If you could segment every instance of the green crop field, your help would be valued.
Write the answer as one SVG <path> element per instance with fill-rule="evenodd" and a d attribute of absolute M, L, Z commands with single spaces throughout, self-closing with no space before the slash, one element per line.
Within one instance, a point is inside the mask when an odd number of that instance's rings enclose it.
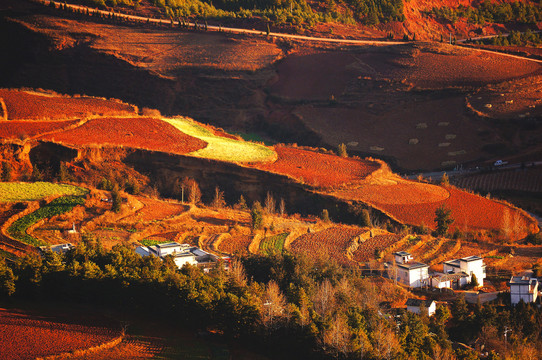
<path fill-rule="evenodd" d="M 290 233 L 282 233 L 270 237 L 264 238 L 260 243 L 260 251 L 267 255 L 278 254 L 282 253 L 284 247 L 284 243 L 289 234 Z"/>
<path fill-rule="evenodd" d="M 273 161 L 277 158 L 277 154 L 271 149 L 259 144 L 222 137 L 214 135 L 211 131 L 197 124 L 192 120 L 184 118 L 176 118 L 172 119 L 162 119 L 188 135 L 201 139 L 209 144 L 206 147 L 189 154 L 198 157 L 224 161 L 238 162 L 242 163 L 255 162 L 268 162 Z"/>
<path fill-rule="evenodd" d="M 31 183 L 17 182 L 0 182 L 0 202 L 32 201 L 42 199 L 49 196 L 56 195 L 73 195 L 78 196 L 87 194 L 89 191 L 83 188 L 71 185 L 50 183 L 48 182 L 35 182 Z"/>
<path fill-rule="evenodd" d="M 27 229 L 34 224 L 41 220 L 65 213 L 71 211 L 75 206 L 84 204 L 84 200 L 82 197 L 74 196 L 64 196 L 54 200 L 33 212 L 15 221 L 7 230 L 10 236 L 29 245 L 37 246 L 46 245 L 46 244 L 28 234 L 27 233 Z"/>

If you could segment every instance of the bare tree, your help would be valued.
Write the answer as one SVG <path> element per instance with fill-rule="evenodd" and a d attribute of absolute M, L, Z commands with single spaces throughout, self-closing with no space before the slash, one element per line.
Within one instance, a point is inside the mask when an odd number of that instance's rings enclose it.
<path fill-rule="evenodd" d="M 283 198 L 281 198 L 279 205 L 279 211 L 281 216 L 285 216 L 286 212 L 285 206 L 285 202 Z"/>
<path fill-rule="evenodd" d="M 332 322 L 330 327 L 324 332 L 323 337 L 323 341 L 324 345 L 329 348 L 336 358 L 338 358 L 340 354 L 348 354 L 350 346 L 350 338 L 351 334 L 345 320 L 340 316 L 336 316 Z"/>
<path fill-rule="evenodd" d="M 267 213 L 268 214 L 274 214 L 276 206 L 275 201 L 271 193 L 267 191 L 267 195 L 265 201 L 265 210 Z"/>
<path fill-rule="evenodd" d="M 190 178 L 184 178 L 182 183 L 188 191 L 188 199 L 191 204 L 197 204 L 200 202 L 201 198 L 201 191 L 198 184 L 197 183 L 194 179 Z"/>
<path fill-rule="evenodd" d="M 272 280 L 267 284 L 264 296 L 262 298 L 261 314 L 262 322 L 266 328 L 270 329 L 275 327 L 278 321 L 286 315 L 285 310 L 287 303 L 284 296 L 280 290 L 276 282 Z"/>
<path fill-rule="evenodd" d="M 220 190 L 218 186 L 216 186 L 215 189 L 215 193 L 214 198 L 211 205 L 216 208 L 224 208 L 226 205 L 224 198 L 224 192 Z"/>
<path fill-rule="evenodd" d="M 313 299 L 314 309 L 320 316 L 325 317 L 334 305 L 335 299 L 336 290 L 328 279 L 325 279 L 319 286 L 316 290 Z"/>
<path fill-rule="evenodd" d="M 230 267 L 230 271 L 229 273 L 231 282 L 236 286 L 239 287 L 245 287 L 247 284 L 247 279 L 246 274 L 244 268 L 242 264 L 239 260 L 233 260 L 231 263 Z"/>

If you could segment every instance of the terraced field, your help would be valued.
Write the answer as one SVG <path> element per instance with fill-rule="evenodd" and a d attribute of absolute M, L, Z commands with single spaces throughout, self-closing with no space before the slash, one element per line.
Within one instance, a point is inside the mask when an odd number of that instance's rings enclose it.
<path fill-rule="evenodd" d="M 351 244 L 355 237 L 367 232 L 367 229 L 341 226 L 335 226 L 324 230 L 313 233 L 309 233 L 302 235 L 293 241 L 290 246 L 291 252 L 301 253 L 305 253 L 315 257 L 322 256 L 328 256 L 334 259 L 341 264 L 347 265 L 352 263 L 347 256 L 347 249 Z"/>
<path fill-rule="evenodd" d="M 109 100 L 100 98 L 86 97 L 70 97 L 59 95 L 52 93 L 47 93 L 14 89 L 0 89 L 0 98 L 2 98 L 7 108 L 7 120 L 62 120 L 94 116 L 135 115 L 137 111 L 134 106 L 115 100 Z"/>
<path fill-rule="evenodd" d="M 248 248 L 253 239 L 253 235 L 237 235 L 227 239 L 223 240 L 219 245 L 217 250 L 224 253 L 233 254 L 240 254 L 248 252 Z"/>
<path fill-rule="evenodd" d="M 207 147 L 206 142 L 176 129 L 168 123 L 158 119 L 141 117 L 131 118 L 102 118 L 89 120 L 79 127 L 58 133 L 43 135 L 38 139 L 74 146 L 80 146 L 103 145 L 127 147 L 165 152 L 177 154 L 185 154 Z"/>
<path fill-rule="evenodd" d="M 353 260 L 359 262 L 366 262 L 371 260 L 375 258 L 375 250 L 381 251 L 392 245 L 401 239 L 403 235 L 395 234 L 390 234 L 388 235 L 378 235 L 370 238 L 361 244 L 356 251 L 352 255 Z"/>
<path fill-rule="evenodd" d="M 162 119 L 187 135 L 197 138 L 208 144 L 202 149 L 196 151 L 192 151 L 189 155 L 216 160 L 233 162 L 248 163 L 268 162 L 276 160 L 277 155 L 273 150 L 263 145 L 230 138 L 232 137 L 221 136 L 187 118 L 174 118 L 170 119 Z"/>
<path fill-rule="evenodd" d="M 88 190 L 84 188 L 71 185 L 46 182 L 34 182 L 30 183 L 24 182 L 0 182 L 0 202 L 7 202 L 30 201 L 38 200 L 55 195 L 65 195 L 82 196 L 87 194 Z"/>
<path fill-rule="evenodd" d="M 282 253 L 284 248 L 284 243 L 289 234 L 290 233 L 284 233 L 276 235 L 269 237 L 267 237 L 261 240 L 260 245 L 260 251 L 264 254 L 269 255 Z"/>

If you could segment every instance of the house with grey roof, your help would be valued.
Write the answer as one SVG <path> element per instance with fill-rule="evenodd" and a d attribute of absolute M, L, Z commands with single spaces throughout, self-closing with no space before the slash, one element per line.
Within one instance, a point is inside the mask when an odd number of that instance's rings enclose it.
<path fill-rule="evenodd" d="M 431 316 L 435 313 L 436 309 L 436 302 L 433 300 L 424 300 L 409 298 L 406 303 L 407 309 L 407 311 L 418 314 L 421 314 L 422 310 L 429 316 Z"/>
<path fill-rule="evenodd" d="M 538 295 L 538 280 L 529 276 L 512 276 L 509 283 L 510 289 L 511 301 L 512 305 L 516 305 L 522 300 L 526 303 L 536 302 Z"/>
<path fill-rule="evenodd" d="M 388 268 L 391 266 L 392 275 L 391 277 L 396 279 L 399 282 L 410 287 L 416 288 L 429 285 L 429 276 L 428 272 L 429 266 L 423 263 L 414 261 L 410 253 L 402 251 L 393 254 L 395 260 L 393 264 L 388 264 Z"/>
<path fill-rule="evenodd" d="M 463 286 L 472 282 L 472 276 L 475 275 L 478 282 L 479 286 L 483 286 L 484 280 L 486 277 L 486 266 L 482 258 L 478 256 L 470 256 L 459 259 L 452 260 L 444 262 L 443 266 L 443 270 L 444 274 L 459 274 L 463 273 L 467 275 L 466 277 L 461 277 L 460 280 L 459 287 Z"/>

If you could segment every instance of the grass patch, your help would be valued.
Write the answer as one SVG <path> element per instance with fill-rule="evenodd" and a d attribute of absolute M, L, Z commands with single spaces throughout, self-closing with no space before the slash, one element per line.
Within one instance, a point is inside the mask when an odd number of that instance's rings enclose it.
<path fill-rule="evenodd" d="M 67 195 L 80 196 L 88 194 L 88 190 L 80 187 L 64 184 L 58 184 L 47 182 L 35 182 L 31 183 L 15 182 L 0 182 L 0 202 L 32 201 L 39 200 L 52 195 Z"/>
<path fill-rule="evenodd" d="M 265 139 L 261 136 L 259 134 L 253 133 L 236 132 L 235 135 L 239 136 L 244 140 L 246 141 L 259 142 L 263 143 L 267 146 L 272 146 L 276 144 L 276 142 L 271 141 L 267 139 Z"/>
<path fill-rule="evenodd" d="M 189 154 L 198 157 L 223 161 L 240 162 L 267 162 L 275 160 L 277 156 L 273 150 L 259 144 L 226 138 L 214 135 L 211 131 L 197 124 L 193 120 L 182 118 L 177 118 L 173 119 L 162 119 L 184 133 L 207 142 L 208 146 Z"/>
<path fill-rule="evenodd" d="M 46 245 L 44 242 L 33 237 L 26 232 L 29 227 L 41 220 L 65 213 L 71 211 L 75 206 L 84 204 L 84 198 L 77 196 L 64 196 L 54 200 L 44 206 L 14 222 L 7 230 L 10 236 L 29 245 L 37 246 Z"/>
<path fill-rule="evenodd" d="M 144 246 L 152 246 L 164 243 L 168 243 L 172 241 L 164 240 L 158 240 L 148 239 L 144 239 L 139 242 Z"/>
<path fill-rule="evenodd" d="M 279 254 L 283 252 L 284 247 L 284 243 L 289 233 L 278 234 L 273 236 L 264 238 L 260 243 L 260 251 L 267 255 Z"/>

